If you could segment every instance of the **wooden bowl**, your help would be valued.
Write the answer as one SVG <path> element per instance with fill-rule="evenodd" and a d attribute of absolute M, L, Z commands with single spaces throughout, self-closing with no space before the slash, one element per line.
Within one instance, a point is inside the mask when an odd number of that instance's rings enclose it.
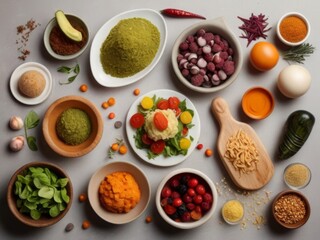
<path fill-rule="evenodd" d="M 277 195 L 273 201 L 272 208 L 272 213 L 274 218 L 279 224 L 285 228 L 290 229 L 295 229 L 300 227 L 304 225 L 308 220 L 310 216 L 311 210 L 308 199 L 300 192 L 295 190 L 284 190 Z M 292 223 L 287 223 L 280 219 L 277 213 L 276 206 L 278 201 L 283 197 L 288 196 L 288 195 L 292 195 L 296 196 L 300 198 L 304 204 L 306 212 L 305 213 L 304 217 L 300 220 L 296 222 Z M 293 210 L 297 213 L 299 211 L 295 210 Z M 291 199 L 290 204 L 293 204 Z"/>
<path fill-rule="evenodd" d="M 89 182 L 88 189 L 88 198 L 91 206 L 97 215 L 107 222 L 114 224 L 125 224 L 135 220 L 142 215 L 142 214 L 146 209 L 150 201 L 151 191 L 150 184 L 144 172 L 140 168 L 133 164 L 128 162 L 117 161 L 115 162 L 111 162 L 103 166 L 96 171 L 92 176 Z M 140 200 L 136 206 L 127 213 L 116 213 L 110 212 L 103 208 L 100 202 L 98 192 L 101 181 L 103 181 L 106 176 L 110 174 L 119 171 L 128 172 L 133 176 L 140 188 L 141 196 Z"/>
<path fill-rule="evenodd" d="M 60 221 L 66 214 L 71 207 L 73 199 L 73 187 L 70 178 L 64 170 L 57 165 L 45 162 L 33 162 L 24 165 L 17 170 L 12 176 L 8 184 L 7 197 L 7 202 L 10 210 L 15 217 L 17 219 L 21 222 L 28 226 L 40 228 L 50 226 Z M 58 216 L 53 218 L 49 216 L 42 215 L 40 219 L 36 220 L 32 219 L 29 215 L 24 214 L 20 212 L 16 205 L 17 197 L 14 193 L 15 185 L 16 180 L 18 175 L 20 175 L 30 167 L 38 167 L 47 168 L 53 172 L 59 177 L 68 178 L 69 181 L 66 187 L 68 195 L 70 198 L 69 202 L 64 210 Z"/>
<path fill-rule="evenodd" d="M 65 96 L 55 101 L 48 109 L 45 114 L 42 127 L 44 137 L 47 143 L 54 151 L 62 156 L 67 157 L 79 157 L 84 155 L 88 153 L 93 150 L 100 141 L 102 136 L 103 130 L 103 121 L 100 112 L 92 102 L 82 97 L 78 96 Z M 56 123 L 61 113 L 70 108 L 75 108 L 80 109 L 84 111 L 88 114 L 91 121 L 91 133 L 86 141 L 78 145 L 69 145 L 62 141 L 58 136 L 56 130 Z"/>

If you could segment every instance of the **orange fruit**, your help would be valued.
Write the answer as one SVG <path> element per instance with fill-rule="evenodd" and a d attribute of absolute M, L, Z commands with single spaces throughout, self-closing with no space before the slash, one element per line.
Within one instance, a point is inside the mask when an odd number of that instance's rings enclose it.
<path fill-rule="evenodd" d="M 259 42 L 255 44 L 251 50 L 250 55 L 250 61 L 251 63 L 257 70 L 262 71 L 267 71 L 273 68 L 277 63 L 279 59 L 279 53 L 277 49 L 272 43 L 268 42 Z"/>

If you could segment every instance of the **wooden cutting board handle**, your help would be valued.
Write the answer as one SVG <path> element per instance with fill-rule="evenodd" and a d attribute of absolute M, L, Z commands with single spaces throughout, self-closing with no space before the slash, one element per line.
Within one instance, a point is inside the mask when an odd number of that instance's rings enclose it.
<path fill-rule="evenodd" d="M 239 187 L 243 189 L 250 190 L 256 190 L 261 188 L 267 184 L 270 180 L 273 175 L 274 171 L 273 164 L 263 144 L 252 127 L 246 123 L 235 120 L 232 116 L 227 102 L 223 98 L 219 97 L 212 101 L 211 109 L 220 125 L 220 130 L 217 142 L 217 149 L 221 160 L 234 183 Z M 246 173 L 242 173 L 234 167 L 232 163 L 225 155 L 227 148 L 227 143 L 231 137 L 241 130 L 253 141 L 257 151 L 258 151 L 258 162 L 256 166 L 256 170 Z"/>

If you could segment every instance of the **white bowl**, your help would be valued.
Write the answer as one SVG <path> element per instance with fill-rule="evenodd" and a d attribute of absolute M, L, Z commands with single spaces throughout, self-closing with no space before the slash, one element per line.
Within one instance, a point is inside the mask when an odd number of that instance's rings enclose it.
<path fill-rule="evenodd" d="M 309 37 L 311 29 L 310 24 L 306 17 L 302 14 L 297 12 L 291 12 L 287 13 L 280 18 L 277 25 L 277 35 L 280 40 L 285 44 L 289 46 L 297 46 L 301 44 L 306 41 L 307 38 Z M 298 42 L 290 42 L 283 38 L 280 32 L 280 25 L 284 18 L 288 17 L 290 16 L 294 16 L 298 17 L 304 21 L 307 26 L 307 34 L 305 37 L 305 38 Z"/>
<path fill-rule="evenodd" d="M 107 164 L 97 170 L 92 176 L 89 183 L 88 188 L 88 196 L 91 206 L 98 216 L 104 220 L 110 223 L 117 224 L 123 224 L 128 223 L 136 219 L 144 212 L 147 207 L 149 203 L 151 194 L 151 190 L 149 182 L 144 172 L 140 168 L 133 164 L 128 162 L 116 161 Z M 99 186 L 102 180 L 108 175 L 112 173 L 118 171 L 122 171 L 130 173 L 134 178 L 138 184 L 141 192 L 141 197 L 139 202 L 132 210 L 127 213 L 113 213 L 106 210 L 101 206 L 99 199 L 98 192 Z"/>
<path fill-rule="evenodd" d="M 89 44 L 90 40 L 90 35 L 89 30 L 87 26 L 83 20 L 76 16 L 70 14 L 66 14 L 66 16 L 71 23 L 75 22 L 81 25 L 87 34 L 87 41 L 86 43 L 81 50 L 71 55 L 60 55 L 53 51 L 50 44 L 49 38 L 52 30 L 57 24 L 56 18 L 55 17 L 50 20 L 45 29 L 44 35 L 43 39 L 45 47 L 49 54 L 56 59 L 61 60 L 69 60 L 74 59 L 78 57 L 85 51 Z"/>
<path fill-rule="evenodd" d="M 231 30 L 226 23 L 223 17 L 219 18 L 201 21 L 189 27 L 182 32 L 176 40 L 173 47 L 172 52 L 171 59 L 174 71 L 179 80 L 187 87 L 195 91 L 203 93 L 210 93 L 219 91 L 227 87 L 235 81 L 237 77 L 241 70 L 243 62 L 243 56 L 241 46 L 238 39 Z M 189 35 L 193 35 L 201 28 L 205 29 L 207 32 L 211 32 L 215 34 L 218 34 L 227 41 L 233 49 L 233 59 L 235 63 L 235 72 L 220 85 L 208 88 L 193 85 L 183 76 L 180 70 L 177 62 L 177 58 L 179 53 L 179 46 Z"/>
<path fill-rule="evenodd" d="M 208 221 L 212 216 L 217 207 L 218 195 L 217 191 L 215 186 L 209 177 L 200 171 L 195 169 L 189 168 L 181 168 L 183 169 L 178 169 L 171 172 L 166 176 L 162 180 L 159 185 L 157 189 L 156 196 L 155 200 L 157 209 L 162 218 L 169 224 L 177 228 L 184 229 L 189 229 L 198 227 L 202 225 Z M 196 221 L 186 222 L 181 222 L 175 221 L 168 216 L 161 205 L 161 194 L 162 190 L 166 185 L 170 179 L 176 176 L 183 174 L 189 174 L 198 176 L 202 180 L 203 180 L 210 189 L 213 198 L 213 202 L 211 207 L 200 219 Z"/>
<path fill-rule="evenodd" d="M 157 11 L 150 9 L 137 9 L 135 10 L 127 11 L 115 16 L 108 21 L 99 29 L 94 38 L 92 44 L 90 52 L 90 62 L 92 73 L 97 82 L 103 86 L 108 87 L 119 87 L 131 84 L 138 81 L 147 75 L 156 65 L 159 61 L 163 53 L 166 44 L 167 38 L 167 28 L 166 23 L 163 17 Z M 114 77 L 105 73 L 100 60 L 100 49 L 103 43 L 107 37 L 112 28 L 121 20 L 131 18 L 135 18 L 133 17 L 143 18 L 150 21 L 154 25 L 157 27 L 160 33 L 160 45 L 156 55 L 153 60 L 146 68 L 130 77 L 120 78 Z"/>

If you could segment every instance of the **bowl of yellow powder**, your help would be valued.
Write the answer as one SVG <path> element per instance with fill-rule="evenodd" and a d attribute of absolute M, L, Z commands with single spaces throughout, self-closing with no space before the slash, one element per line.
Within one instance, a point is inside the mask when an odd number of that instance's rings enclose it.
<path fill-rule="evenodd" d="M 89 182 L 88 189 L 88 196 L 90 204 L 95 213 L 104 220 L 110 223 L 117 224 L 123 224 L 128 223 L 140 217 L 147 207 L 149 203 L 151 194 L 151 190 L 149 182 L 143 170 L 134 164 L 129 162 L 116 161 L 107 164 L 97 170 L 92 176 Z"/>
<path fill-rule="evenodd" d="M 225 203 L 224 204 L 221 211 L 223 219 L 229 224 L 234 225 L 239 224 L 242 220 L 244 216 L 244 207 L 242 203 L 238 200 L 230 200 Z"/>
<path fill-rule="evenodd" d="M 45 140 L 51 149 L 60 155 L 66 157 L 80 157 L 92 151 L 100 141 L 103 131 L 103 121 L 100 112 L 94 104 L 88 99 L 78 96 L 66 96 L 57 100 L 50 105 L 46 112 L 43 120 L 42 129 Z"/>
<path fill-rule="evenodd" d="M 159 12 L 149 9 L 137 9 L 121 13 L 112 18 L 99 29 L 93 40 L 90 52 L 90 63 L 92 72 L 97 82 L 103 86 L 108 87 L 118 87 L 127 85 L 136 82 L 144 77 L 156 66 L 162 55 L 166 44 L 167 34 L 167 29 L 165 21 Z"/>
<path fill-rule="evenodd" d="M 289 188 L 297 190 L 306 187 L 309 183 L 311 179 L 311 172 L 309 168 L 304 164 L 300 163 L 294 163 L 290 164 L 285 168 L 283 177 L 286 184 Z"/>

